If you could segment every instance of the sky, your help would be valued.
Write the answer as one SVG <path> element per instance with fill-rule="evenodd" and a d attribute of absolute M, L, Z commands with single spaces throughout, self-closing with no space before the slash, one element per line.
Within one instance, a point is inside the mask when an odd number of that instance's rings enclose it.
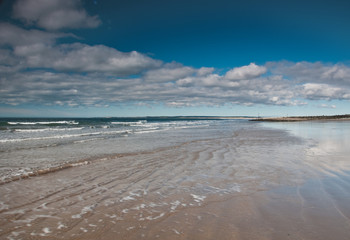
<path fill-rule="evenodd" d="M 212 116 L 273 116 L 350 114 L 350 1 L 346 0 L 241 0 L 117 0 L 113 1 L 99 0 L 0 0 L 0 117 L 108 117 L 193 115 Z"/>

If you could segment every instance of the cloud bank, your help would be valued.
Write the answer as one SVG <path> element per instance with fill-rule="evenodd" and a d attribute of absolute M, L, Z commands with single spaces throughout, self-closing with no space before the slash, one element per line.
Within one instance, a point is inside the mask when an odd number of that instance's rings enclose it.
<path fill-rule="evenodd" d="M 97 27 L 101 22 L 97 16 L 91 16 L 84 10 L 81 2 L 77 0 L 71 1 L 19 0 L 14 4 L 13 17 L 22 20 L 30 29 L 9 23 L 0 23 L 0 104 L 13 105 L 28 103 L 45 105 L 76 106 L 99 106 L 104 107 L 123 104 L 164 104 L 172 107 L 234 105 L 267 105 L 290 106 L 304 105 L 311 101 L 350 100 L 350 66 L 343 64 L 330 64 L 319 62 L 268 62 L 263 65 L 252 63 L 245 66 L 233 66 L 225 71 L 209 67 L 196 68 L 175 62 L 167 63 L 136 51 L 125 52 L 103 45 L 88 45 L 81 42 L 72 34 L 58 31 L 64 29 Z M 68 38 L 75 43 L 60 44 L 58 39 Z M 336 108 L 331 104 L 319 104 L 320 107 Z"/>
<path fill-rule="evenodd" d="M 13 17 L 21 20 L 28 24 L 33 25 L 49 30 L 56 30 L 68 28 L 94 28 L 100 25 L 101 23 L 100 19 L 96 16 L 89 16 L 86 11 L 82 8 L 82 4 L 80 0 L 19 0 L 14 4 L 13 11 Z"/>

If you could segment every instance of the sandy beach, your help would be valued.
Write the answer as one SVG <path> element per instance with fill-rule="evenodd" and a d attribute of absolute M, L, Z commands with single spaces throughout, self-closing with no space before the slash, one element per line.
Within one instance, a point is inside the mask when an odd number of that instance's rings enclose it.
<path fill-rule="evenodd" d="M 93 160 L 89 163 L 38 176 L 11 182 L 0 185 L 0 239 L 6 239 L 238 239 L 349 239 L 350 235 L 350 180 L 347 150 L 338 144 L 338 148 L 324 149 L 322 142 L 314 138 L 310 141 L 282 129 L 272 129 L 253 124 L 244 128 L 210 138 L 187 141 L 182 143 L 146 151 L 114 155 Z"/>

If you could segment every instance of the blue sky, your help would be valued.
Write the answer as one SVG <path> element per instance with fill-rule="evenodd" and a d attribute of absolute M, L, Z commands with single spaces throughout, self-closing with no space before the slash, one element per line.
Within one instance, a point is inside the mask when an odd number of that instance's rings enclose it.
<path fill-rule="evenodd" d="M 0 116 L 65 117 L 172 115 L 243 115 L 256 116 L 340 114 L 350 113 L 350 14 L 350 1 L 298 1 L 262 1 L 254 0 L 238 1 L 218 0 L 214 1 L 204 0 L 150 1 L 134 0 L 123 1 L 75 0 L 19 0 L 13 1 L 5 0 L 0 3 Z"/>

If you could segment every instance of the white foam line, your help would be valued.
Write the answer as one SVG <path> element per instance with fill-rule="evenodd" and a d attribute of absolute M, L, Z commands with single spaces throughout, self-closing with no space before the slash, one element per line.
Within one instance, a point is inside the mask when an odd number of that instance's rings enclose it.
<path fill-rule="evenodd" d="M 203 201 L 205 201 L 203 200 L 207 197 L 205 196 L 201 196 L 193 194 L 190 195 L 194 198 L 194 201 L 199 203 Z"/>
<path fill-rule="evenodd" d="M 133 133 L 138 134 L 151 133 L 155 132 L 162 131 L 162 129 L 157 129 L 155 130 L 150 130 L 136 131 Z"/>
<path fill-rule="evenodd" d="M 139 120 L 141 121 L 133 122 L 111 122 L 111 124 L 122 125 L 136 126 L 145 124 L 147 121 L 145 120 Z"/>
<path fill-rule="evenodd" d="M 34 140 L 39 140 L 56 139 L 70 138 L 74 137 L 89 136 L 101 134 L 100 132 L 96 132 L 94 133 L 76 134 L 71 134 L 59 135 L 44 137 L 30 138 L 12 139 L 6 139 L 0 140 L 0 143 L 13 142 L 29 141 Z"/>
<path fill-rule="evenodd" d="M 86 165 L 90 164 L 89 163 L 88 161 L 83 161 L 85 162 L 72 163 L 71 166 L 74 167 Z"/>
<path fill-rule="evenodd" d="M 159 215 L 154 217 L 150 216 L 146 217 L 147 220 L 155 220 L 160 218 L 164 216 L 165 214 L 166 213 L 162 213 Z"/>
<path fill-rule="evenodd" d="M 0 140 L 0 143 L 13 142 L 29 141 L 34 140 L 38 140 L 57 139 L 69 138 L 78 137 L 90 136 L 99 135 L 109 135 L 123 133 L 129 133 L 129 131 L 113 131 L 109 132 L 94 132 L 78 134 L 71 134 L 57 135 L 44 137 L 30 138 L 9 139 L 4 139 Z"/>
<path fill-rule="evenodd" d="M 98 138 L 93 138 L 82 140 L 73 141 L 75 142 L 73 143 L 85 143 L 86 142 L 100 140 L 105 138 L 100 137 Z"/>
<path fill-rule="evenodd" d="M 78 128 L 50 128 L 34 129 L 16 129 L 15 132 L 36 132 L 53 131 L 67 131 L 82 130 L 83 128 L 84 127 L 80 127 Z"/>
<path fill-rule="evenodd" d="M 174 212 L 176 209 L 181 203 L 181 202 L 177 200 L 177 201 L 172 202 L 169 204 L 173 205 L 171 207 L 171 212 Z"/>
<path fill-rule="evenodd" d="M 47 122 L 8 122 L 8 124 L 13 125 L 35 125 L 40 124 L 40 125 L 57 124 L 72 124 L 76 125 L 80 123 L 79 122 L 71 121 L 49 121 Z"/>

